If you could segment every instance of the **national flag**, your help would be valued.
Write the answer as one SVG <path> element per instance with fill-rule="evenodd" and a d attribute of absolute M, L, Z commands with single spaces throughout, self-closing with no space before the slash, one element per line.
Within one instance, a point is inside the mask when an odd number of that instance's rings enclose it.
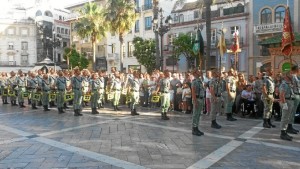
<path fill-rule="evenodd" d="M 218 47 L 220 51 L 220 56 L 223 57 L 226 52 L 227 48 L 226 50 L 226 44 L 224 34 L 224 32 L 222 31 L 220 36 L 220 40 L 219 40 L 217 48 Z"/>
<path fill-rule="evenodd" d="M 292 44 L 294 40 L 294 36 L 292 28 L 290 14 L 289 7 L 287 7 L 285 12 L 285 16 L 283 26 L 282 43 L 282 48 L 281 50 L 284 56 L 291 56 L 292 52 Z"/>

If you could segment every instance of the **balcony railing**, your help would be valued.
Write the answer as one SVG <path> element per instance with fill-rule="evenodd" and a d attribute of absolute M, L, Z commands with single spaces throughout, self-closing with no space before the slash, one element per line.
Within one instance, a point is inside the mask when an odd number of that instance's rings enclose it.
<path fill-rule="evenodd" d="M 143 11 L 152 9 L 153 5 L 151 4 L 146 4 L 142 6 L 142 9 Z"/>
<path fill-rule="evenodd" d="M 16 61 L 0 61 L 0 65 L 3 66 L 16 66 Z"/>
<path fill-rule="evenodd" d="M 254 26 L 254 33 L 259 34 L 273 33 L 282 32 L 283 27 L 283 23 L 275 23 L 271 24 L 267 24 L 259 25 Z"/>

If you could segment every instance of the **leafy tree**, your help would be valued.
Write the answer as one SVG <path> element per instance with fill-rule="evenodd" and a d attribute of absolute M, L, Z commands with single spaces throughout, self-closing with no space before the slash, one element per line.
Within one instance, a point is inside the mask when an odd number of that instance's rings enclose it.
<path fill-rule="evenodd" d="M 92 42 L 93 56 L 93 67 L 95 70 L 96 54 L 96 48 L 95 46 L 97 41 L 101 40 L 105 36 L 107 28 L 107 24 L 103 16 L 104 12 L 103 8 L 102 7 L 97 5 L 96 3 L 88 2 L 83 8 L 79 10 L 80 16 L 79 20 L 74 24 L 74 28 L 78 35 L 82 38 L 90 38 L 91 42 Z"/>
<path fill-rule="evenodd" d="M 64 51 L 64 59 L 67 60 L 68 60 L 69 66 L 70 64 L 73 68 L 74 67 L 78 66 L 81 70 L 87 68 L 89 64 L 89 60 L 87 59 L 85 54 L 81 54 L 77 52 L 74 46 L 71 48 L 65 48 Z"/>
<path fill-rule="evenodd" d="M 190 67 L 194 66 L 194 62 L 198 55 L 194 53 L 193 48 L 193 44 L 194 46 L 195 39 L 192 39 L 191 41 L 191 36 L 188 34 L 179 34 L 179 36 L 173 40 L 173 44 L 172 42 L 173 48 L 173 58 L 174 56 L 177 60 L 182 53 L 185 57 L 186 57 Z"/>
<path fill-rule="evenodd" d="M 155 49 L 156 44 L 154 40 L 152 39 L 148 39 L 144 40 L 143 38 L 139 37 L 135 37 L 133 40 L 134 49 L 133 54 L 141 65 L 142 65 L 146 68 L 148 73 L 152 72 L 155 68 L 156 64 L 156 60 Z"/>
<path fill-rule="evenodd" d="M 123 51 L 124 37 L 128 31 L 129 32 L 132 28 L 136 20 L 135 4 L 134 1 L 130 0 L 108 0 L 106 11 L 104 16 L 107 22 L 108 20 L 110 27 L 110 32 L 112 33 L 116 33 L 119 35 L 120 47 L 120 57 L 121 65 L 120 63 L 121 70 L 122 72 L 123 66 Z"/>

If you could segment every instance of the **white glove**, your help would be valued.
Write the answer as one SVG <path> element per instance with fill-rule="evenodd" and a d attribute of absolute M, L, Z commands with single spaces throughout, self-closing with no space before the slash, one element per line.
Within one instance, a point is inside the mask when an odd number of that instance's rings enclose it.
<path fill-rule="evenodd" d="M 283 111 L 284 110 L 288 110 L 288 106 L 287 103 L 283 103 L 282 106 Z"/>

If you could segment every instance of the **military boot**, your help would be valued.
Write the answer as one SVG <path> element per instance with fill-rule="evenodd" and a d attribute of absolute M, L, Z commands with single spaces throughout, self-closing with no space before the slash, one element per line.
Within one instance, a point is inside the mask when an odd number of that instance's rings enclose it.
<path fill-rule="evenodd" d="M 79 116 L 83 116 L 83 114 L 81 114 L 81 110 L 79 109 L 77 109 Z"/>
<path fill-rule="evenodd" d="M 114 111 L 117 111 L 117 106 L 114 106 Z"/>
<path fill-rule="evenodd" d="M 264 123 L 263 121 L 263 127 L 266 128 L 271 128 L 270 124 L 267 122 L 267 119 L 263 119 Z"/>
<path fill-rule="evenodd" d="M 238 119 L 233 118 L 232 113 L 227 113 L 227 120 L 230 121 L 236 121 Z"/>
<path fill-rule="evenodd" d="M 193 135 L 200 136 L 205 134 L 199 130 L 198 127 L 193 127 L 192 132 Z"/>
<path fill-rule="evenodd" d="M 64 103 L 64 109 L 68 109 L 69 107 L 68 108 L 67 103 Z"/>
<path fill-rule="evenodd" d="M 137 113 L 136 109 L 134 109 L 134 113 L 135 115 L 139 115 L 139 113 Z"/>
<path fill-rule="evenodd" d="M 74 109 L 74 116 L 79 116 L 77 109 Z"/>
<path fill-rule="evenodd" d="M 46 106 L 42 106 L 44 107 L 44 111 L 50 111 L 50 108 L 49 110 L 48 105 L 44 105 Z"/>
<path fill-rule="evenodd" d="M 121 111 L 120 107 L 119 109 L 118 107 L 119 106 L 116 106 L 116 110 Z"/>
<path fill-rule="evenodd" d="M 34 102 L 32 105 L 32 109 L 37 109 L 36 104 Z"/>
<path fill-rule="evenodd" d="M 217 120 L 212 120 L 211 127 L 211 128 L 220 129 L 222 127 L 215 121 Z"/>
<path fill-rule="evenodd" d="M 163 120 L 169 120 L 169 117 L 168 117 L 166 112 L 164 112 L 163 115 Z"/>
<path fill-rule="evenodd" d="M 99 114 L 99 113 L 96 108 L 92 108 L 92 114 Z"/>
<path fill-rule="evenodd" d="M 6 98 L 4 104 L 9 104 L 7 101 L 7 100 Z"/>
<path fill-rule="evenodd" d="M 20 108 L 25 108 L 26 106 L 25 107 L 24 102 L 20 102 Z"/>
<path fill-rule="evenodd" d="M 271 119 L 267 119 L 268 124 L 273 128 L 276 128 L 276 126 L 271 123 Z"/>
<path fill-rule="evenodd" d="M 298 134 L 297 130 L 293 128 L 292 124 L 288 124 L 288 126 L 286 132 L 290 134 Z"/>
<path fill-rule="evenodd" d="M 288 135 L 286 130 L 281 130 L 281 133 L 280 138 L 283 140 L 292 141 L 293 137 L 292 137 Z"/>

